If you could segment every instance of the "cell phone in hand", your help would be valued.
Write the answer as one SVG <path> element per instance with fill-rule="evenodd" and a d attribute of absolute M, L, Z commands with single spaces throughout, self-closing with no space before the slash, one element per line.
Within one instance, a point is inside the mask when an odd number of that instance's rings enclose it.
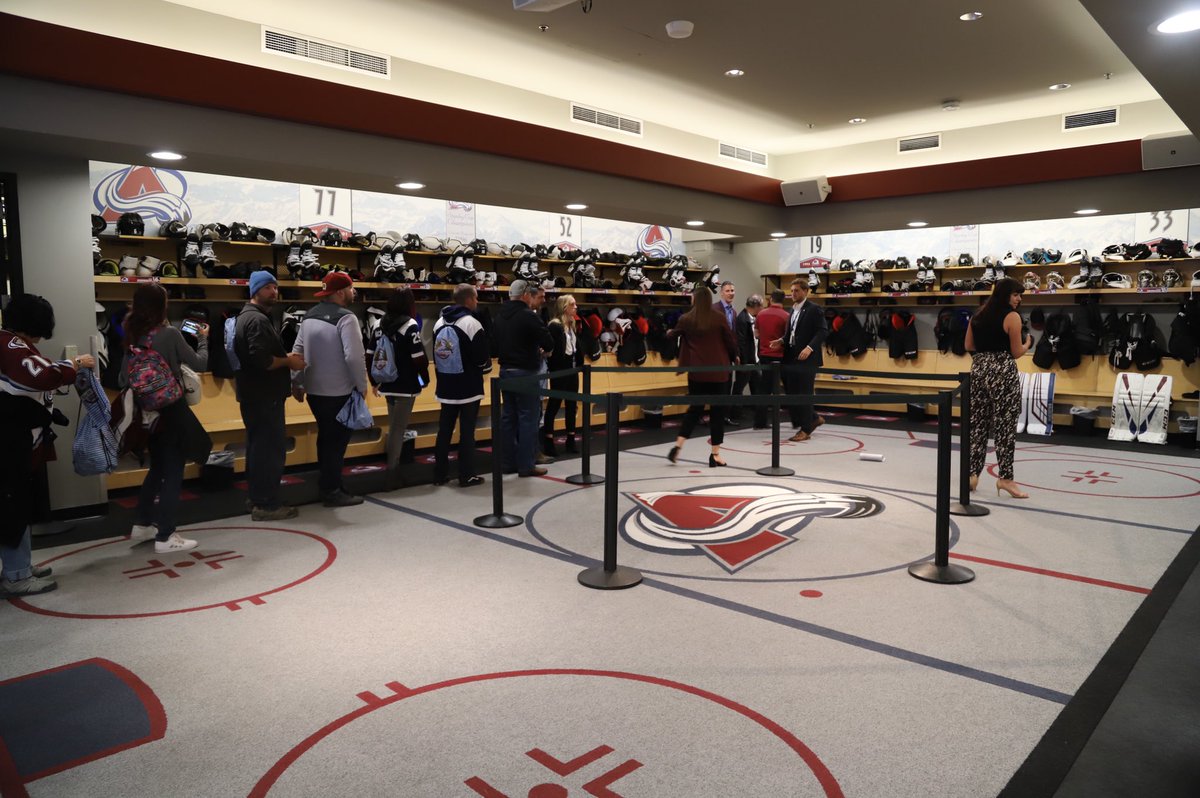
<path fill-rule="evenodd" d="M 196 320 L 190 319 L 186 319 L 182 321 L 180 329 L 184 333 L 190 334 L 194 336 L 199 334 L 202 328 L 202 324 Z"/>

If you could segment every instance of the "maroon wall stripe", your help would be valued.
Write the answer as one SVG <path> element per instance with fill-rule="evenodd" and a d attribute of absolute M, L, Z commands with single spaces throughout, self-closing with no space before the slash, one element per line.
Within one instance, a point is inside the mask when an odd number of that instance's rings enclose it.
<path fill-rule="evenodd" d="M 779 180 L 619 143 L 466 110 L 121 39 L 0 13 L 0 71 L 25 77 L 336 129 L 456 148 L 722 195 L 772 205 L 782 205 Z M 1132 141 L 928 166 L 833 177 L 831 201 L 840 202 L 994 187 L 1140 172 L 1140 141 Z M 153 69 L 114 69 L 113 64 L 153 64 Z M 58 53 L 56 60 L 43 57 L 46 52 Z"/>

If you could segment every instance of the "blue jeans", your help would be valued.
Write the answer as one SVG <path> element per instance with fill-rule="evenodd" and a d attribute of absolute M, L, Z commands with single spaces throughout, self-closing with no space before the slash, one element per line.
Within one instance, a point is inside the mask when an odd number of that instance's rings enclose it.
<path fill-rule="evenodd" d="M 511 471 L 515 468 L 519 473 L 530 473 L 535 466 L 538 432 L 541 414 L 541 402 L 536 390 L 537 382 L 530 380 L 525 383 L 532 393 L 519 393 L 512 391 L 502 391 L 502 407 L 501 430 L 504 466 L 505 471 Z M 505 368 L 500 371 L 500 378 L 534 375 L 540 372 L 526 369 Z"/>
<path fill-rule="evenodd" d="M 0 546 L 0 560 L 3 564 L 3 577 L 12 583 L 28 578 L 32 575 L 31 558 L 31 530 L 27 527 L 20 541 L 16 547 Z"/>
<path fill-rule="evenodd" d="M 170 436 L 159 434 L 151 437 L 149 446 L 150 466 L 139 493 L 136 515 L 138 525 L 148 525 L 157 521 L 157 540 L 165 542 L 175 530 L 176 518 L 182 487 L 185 462 L 185 455 Z"/>

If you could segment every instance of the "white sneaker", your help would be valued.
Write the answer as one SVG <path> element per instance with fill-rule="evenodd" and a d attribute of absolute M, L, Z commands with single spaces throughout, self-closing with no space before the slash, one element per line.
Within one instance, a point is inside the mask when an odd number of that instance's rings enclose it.
<path fill-rule="evenodd" d="M 142 540 L 155 537 L 157 533 L 157 526 L 153 524 L 147 525 L 140 525 L 134 524 L 132 528 L 129 536 L 132 541 Z"/>
<path fill-rule="evenodd" d="M 165 541 L 155 541 L 155 553 L 165 553 L 163 554 L 187 551 L 195 548 L 199 545 L 197 541 L 184 538 L 176 533 L 172 533 L 170 537 Z"/>

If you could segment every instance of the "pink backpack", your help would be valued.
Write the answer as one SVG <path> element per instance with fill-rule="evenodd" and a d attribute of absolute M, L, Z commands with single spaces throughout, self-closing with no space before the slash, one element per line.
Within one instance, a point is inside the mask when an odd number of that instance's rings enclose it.
<path fill-rule="evenodd" d="M 166 359 L 152 347 L 153 341 L 153 332 L 143 340 L 147 343 L 142 347 L 130 347 L 126 366 L 128 386 L 141 409 L 148 411 L 157 411 L 178 401 L 183 395 L 183 388 L 172 372 Z"/>

